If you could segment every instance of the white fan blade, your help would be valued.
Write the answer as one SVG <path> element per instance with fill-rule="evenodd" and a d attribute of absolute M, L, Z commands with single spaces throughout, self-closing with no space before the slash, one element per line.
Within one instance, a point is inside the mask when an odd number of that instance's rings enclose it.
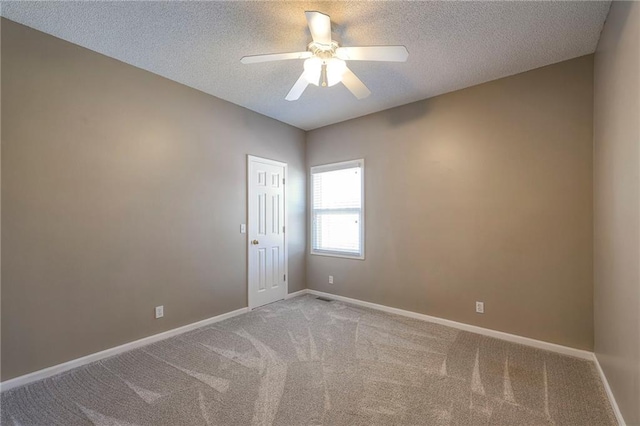
<path fill-rule="evenodd" d="M 293 86 L 287 95 L 285 99 L 288 101 L 293 101 L 298 100 L 308 85 L 309 84 L 305 76 L 304 71 L 299 78 Z"/>
<path fill-rule="evenodd" d="M 346 60 L 373 61 L 406 62 L 408 56 L 408 52 L 405 46 L 364 46 L 362 47 L 341 47 L 336 50 L 336 56 L 341 59 Z"/>
<path fill-rule="evenodd" d="M 329 46 L 331 43 L 331 22 L 329 16 L 319 12 L 313 11 L 306 11 L 305 13 L 313 41 L 317 43 Z"/>
<path fill-rule="evenodd" d="M 361 80 L 348 68 L 347 69 L 342 78 L 342 82 L 352 93 L 358 100 L 368 97 L 371 93 Z"/>
<path fill-rule="evenodd" d="M 312 52 L 307 51 L 305 52 L 294 52 L 288 53 L 270 54 L 258 55 L 246 56 L 241 59 L 241 63 L 246 64 L 259 63 L 264 62 L 284 60 L 295 59 L 305 59 L 310 57 L 313 55 Z"/>

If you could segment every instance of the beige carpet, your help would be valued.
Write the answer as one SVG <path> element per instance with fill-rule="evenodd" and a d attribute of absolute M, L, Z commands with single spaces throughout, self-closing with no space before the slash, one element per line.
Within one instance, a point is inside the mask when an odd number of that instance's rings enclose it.
<path fill-rule="evenodd" d="M 1 425 L 295 425 L 615 425 L 615 421 L 593 363 L 441 326 L 340 303 L 320 301 L 309 295 L 266 306 L 256 311 L 123 354 L 2 394 Z"/>

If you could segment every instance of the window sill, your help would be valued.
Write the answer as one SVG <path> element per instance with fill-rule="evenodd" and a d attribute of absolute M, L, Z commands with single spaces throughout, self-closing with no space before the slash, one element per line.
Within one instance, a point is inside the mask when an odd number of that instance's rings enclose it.
<path fill-rule="evenodd" d="M 358 260 L 365 260 L 365 256 L 363 255 L 361 256 L 343 255 L 336 253 L 329 253 L 310 251 L 311 256 L 312 255 L 330 257 L 334 257 L 347 259 Z"/>

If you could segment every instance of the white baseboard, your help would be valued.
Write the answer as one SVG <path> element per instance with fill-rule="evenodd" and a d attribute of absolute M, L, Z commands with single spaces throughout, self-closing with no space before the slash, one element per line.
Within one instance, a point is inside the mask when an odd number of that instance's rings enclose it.
<path fill-rule="evenodd" d="M 300 296 L 307 294 L 308 294 L 308 290 L 307 289 L 303 289 L 292 293 L 290 293 L 285 296 L 285 300 Z"/>
<path fill-rule="evenodd" d="M 619 425 L 620 426 L 626 426 L 624 419 L 616 401 L 605 374 L 603 370 L 595 353 L 594 353 L 592 359 L 594 363 L 602 381 L 607 395 Z"/>
<path fill-rule="evenodd" d="M 207 325 L 221 321 L 248 312 L 249 308 L 242 308 L 237 310 L 223 314 L 147 337 L 115 347 L 72 360 L 8 380 L 0 383 L 0 391 L 4 391 L 21 386 L 62 373 L 81 366 L 143 346 Z M 303 289 L 286 295 L 284 299 L 289 299 L 307 294 L 307 290 Z"/>
<path fill-rule="evenodd" d="M 594 362 L 603 383 L 607 395 L 617 420 L 620 426 L 626 426 L 625 422 L 603 371 L 596 356 L 593 352 L 578 349 L 498 331 L 422 314 L 346 297 L 310 289 L 306 289 L 306 293 L 324 297 L 336 300 L 403 316 L 439 324 L 462 330 L 479 334 L 533 347 L 579 358 Z"/>
<path fill-rule="evenodd" d="M 285 299 L 289 299 L 307 294 L 317 295 L 352 304 L 451 327 L 462 330 L 521 344 L 593 361 L 601 377 L 615 414 L 621 426 L 625 426 L 624 420 L 621 414 L 607 380 L 595 354 L 591 352 L 542 341 L 440 318 L 396 308 L 309 289 L 304 289 L 287 295 Z M 0 391 L 4 391 L 21 386 L 62 373 L 81 366 L 143 346 L 207 325 L 240 315 L 249 311 L 249 308 L 242 308 L 233 311 L 190 324 L 147 337 L 66 362 L 11 379 L 0 383 Z"/>
<path fill-rule="evenodd" d="M 233 311 L 190 324 L 173 329 L 95 353 L 43 369 L 5 381 L 0 383 L 0 391 L 4 391 L 21 386 L 62 373 L 81 366 L 143 346 L 207 325 L 225 320 L 242 314 L 248 312 L 248 308 L 242 308 Z"/>
<path fill-rule="evenodd" d="M 529 346 L 592 361 L 593 359 L 593 353 L 589 351 L 577 349 L 521 336 L 485 328 L 427 315 L 359 300 L 324 292 L 308 289 L 307 293 L 325 297 L 340 301 L 399 315 L 443 325 L 462 330 L 495 338 Z"/>

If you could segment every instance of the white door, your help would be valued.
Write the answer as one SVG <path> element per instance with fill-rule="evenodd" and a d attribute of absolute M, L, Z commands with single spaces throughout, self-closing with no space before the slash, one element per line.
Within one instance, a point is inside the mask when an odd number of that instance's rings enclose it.
<path fill-rule="evenodd" d="M 285 235 L 285 184 L 287 164 L 252 156 L 248 156 L 248 302 L 251 309 L 283 299 L 287 296 L 287 255 Z"/>

